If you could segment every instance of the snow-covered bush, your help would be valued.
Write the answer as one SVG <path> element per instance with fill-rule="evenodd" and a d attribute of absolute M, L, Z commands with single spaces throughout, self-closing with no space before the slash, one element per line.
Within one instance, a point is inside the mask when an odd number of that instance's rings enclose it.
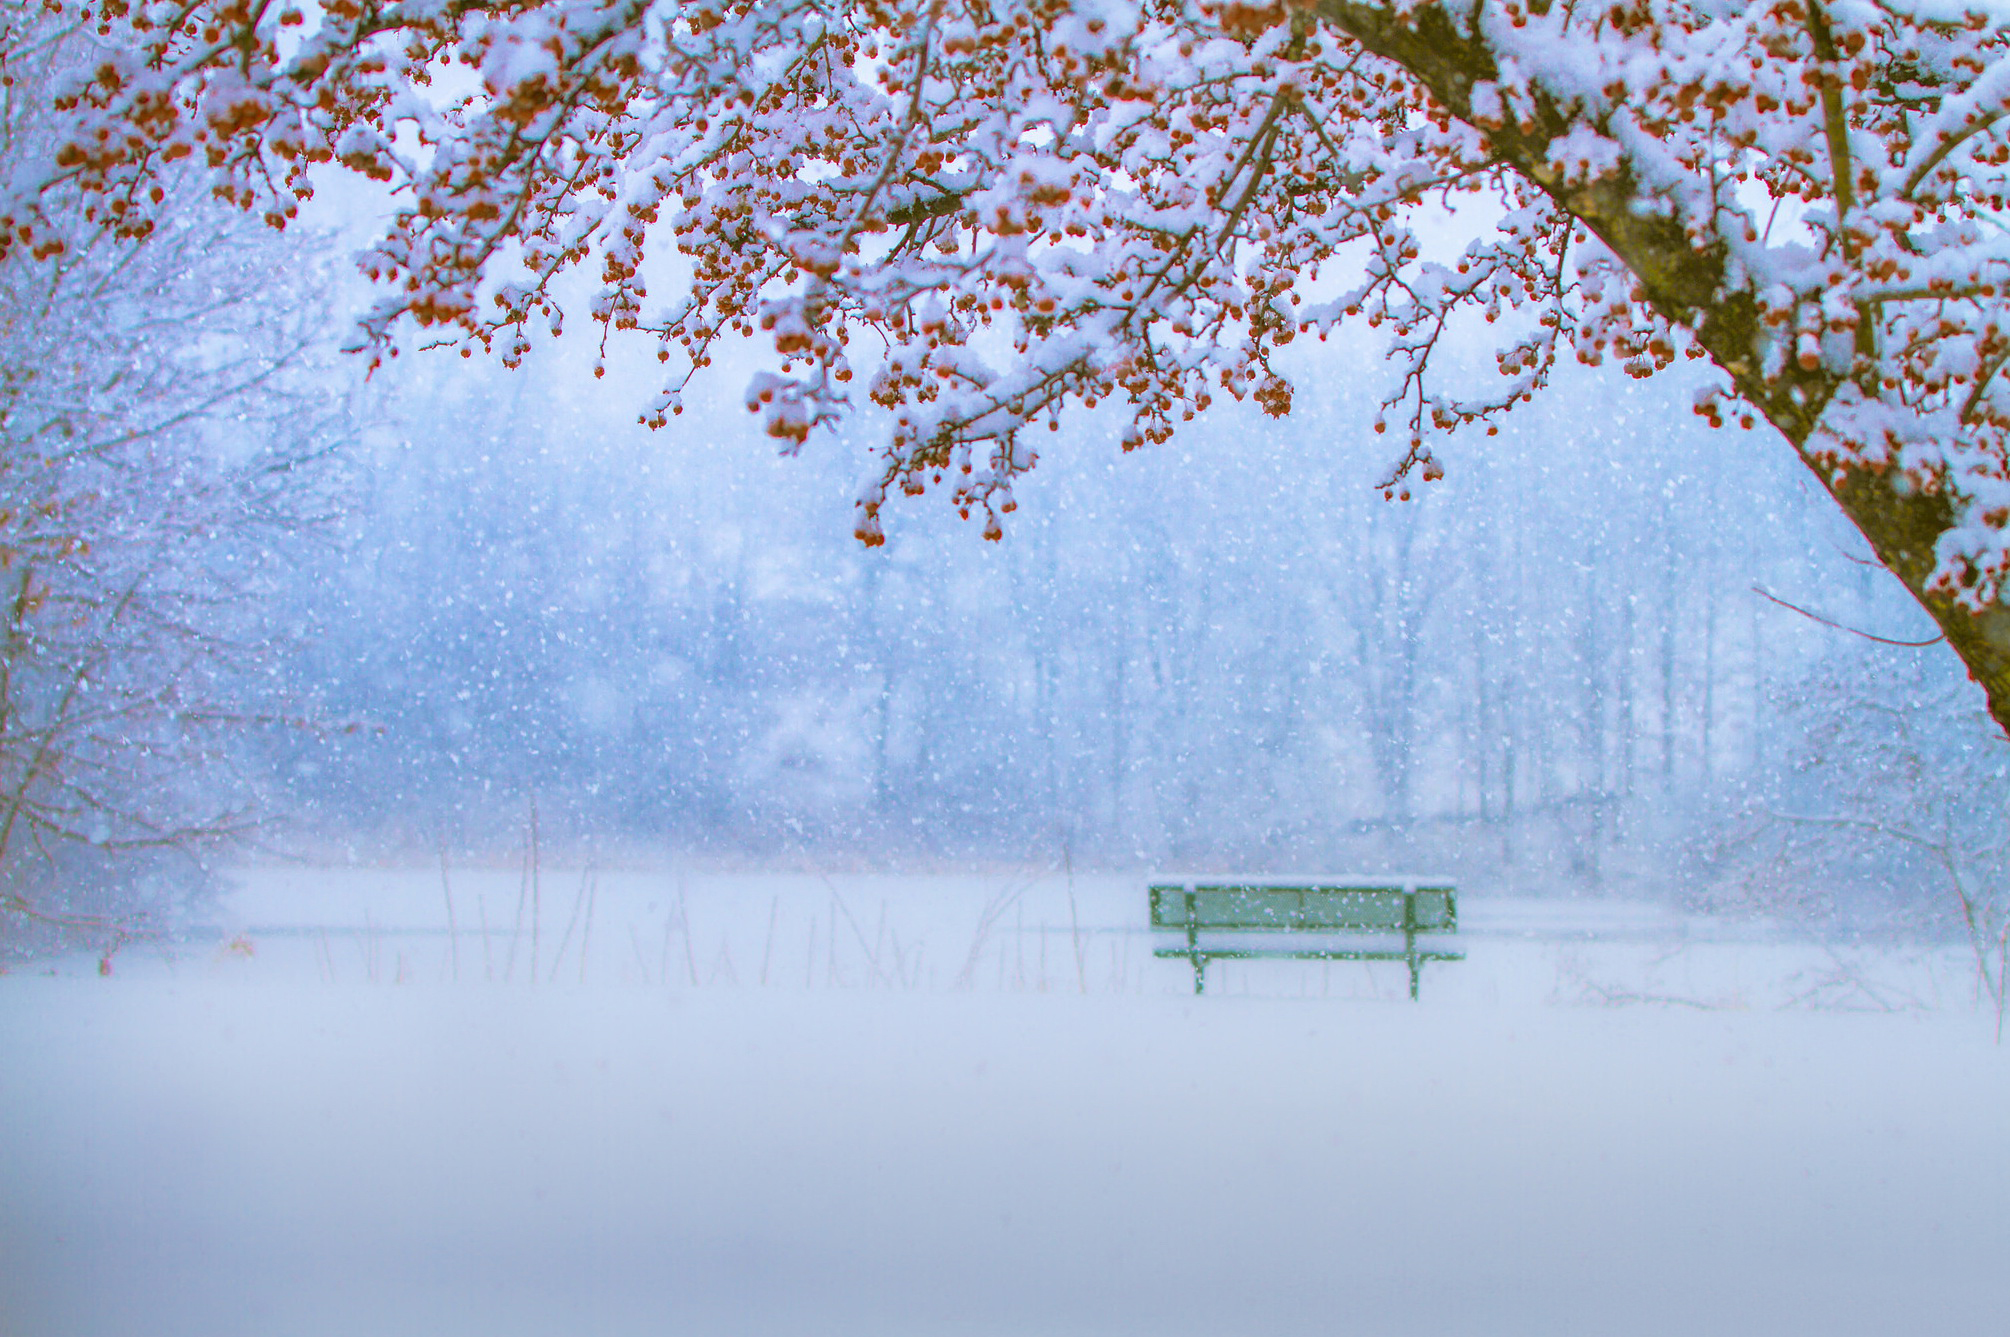
<path fill-rule="evenodd" d="M 1996 1003 L 2003 1000 L 2006 934 L 2010 934 L 2010 747 L 1943 652 L 1860 643 L 1840 647 L 1803 681 L 1775 694 L 1785 736 L 1795 740 L 1779 766 L 1746 799 L 1718 853 L 1728 887 L 1748 905 L 1837 932 L 1953 935 L 1973 949 L 1977 987 Z"/>

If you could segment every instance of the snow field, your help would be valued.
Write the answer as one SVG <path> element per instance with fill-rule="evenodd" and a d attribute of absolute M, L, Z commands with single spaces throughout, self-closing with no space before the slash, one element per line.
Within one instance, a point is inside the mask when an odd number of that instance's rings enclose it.
<path fill-rule="evenodd" d="M 589 945 L 586 985 L 543 932 L 540 982 L 486 983 L 463 932 L 458 987 L 445 940 L 353 876 L 326 882 L 370 903 L 365 932 L 329 935 L 337 973 L 322 973 L 318 933 L 254 935 L 251 958 L 212 942 L 167 961 L 129 953 L 103 981 L 89 961 L 0 981 L 0 1333 L 231 1337 L 872 1334 L 1831 1334 L 1995 1331 L 2010 1300 L 2002 1259 L 2010 1238 L 2010 1056 L 1964 993 L 1958 957 L 1719 938 L 1627 906 L 1469 908 L 1468 961 L 1429 969 L 1421 1004 L 1403 1001 L 1400 967 L 1343 970 L 1291 963 L 1227 971 L 1204 999 L 1132 934 L 1130 974 L 1078 975 L 1071 936 L 1049 927 L 1049 988 L 1015 972 L 1027 933 L 997 931 L 959 988 L 979 920 L 1010 880 L 812 882 L 844 898 L 861 930 L 831 976 L 757 981 L 750 963 L 795 887 L 801 969 L 813 896 L 788 879 L 686 880 L 694 959 L 729 954 L 737 978 L 671 971 Z M 1076 879 L 1076 920 L 1113 929 L 1137 883 Z M 603 879 L 600 940 L 620 944 L 622 891 Z M 890 979 L 894 930 L 925 967 Z M 1045 881 L 1024 889 L 1034 924 L 1051 919 Z M 239 894 L 237 933 L 271 909 Z"/>
<path fill-rule="evenodd" d="M 1107 993 L 1190 993 L 1191 973 L 1185 962 L 1156 960 L 1145 922 L 1145 876 L 1022 871 L 939 876 L 573 868 L 543 868 L 534 883 L 522 868 L 314 868 L 264 867 L 240 871 L 206 934 L 161 952 L 137 946 L 115 961 L 117 971 L 253 980 L 309 978 L 328 984 L 498 984 L 526 988 L 560 985 Z M 1803 1006 L 1890 1011 L 1977 1004 L 1973 963 L 1959 947 L 1829 941 L 1779 924 L 1685 916 L 1664 906 L 1616 900 L 1521 897 L 1462 892 L 1457 944 L 1473 961 L 1426 967 L 1426 994 L 1476 1001 L 1579 1001 L 1729 1008 Z M 1209 993 L 1397 999 L 1404 995 L 1405 972 L 1395 964 L 1216 961 L 1208 967 Z M 95 973 L 96 959 L 77 959 L 57 969 Z"/>

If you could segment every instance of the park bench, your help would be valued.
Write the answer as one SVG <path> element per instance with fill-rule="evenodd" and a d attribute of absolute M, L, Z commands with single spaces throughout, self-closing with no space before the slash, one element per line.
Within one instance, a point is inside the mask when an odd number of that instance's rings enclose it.
<path fill-rule="evenodd" d="M 1157 947 L 1155 956 L 1191 960 L 1196 994 L 1203 993 L 1205 968 L 1210 960 L 1273 958 L 1329 960 L 1402 961 L 1408 964 L 1411 999 L 1417 998 L 1423 962 L 1464 959 L 1464 953 L 1418 942 L 1420 935 L 1454 934 L 1457 930 L 1456 890 L 1449 881 L 1438 879 L 1182 879 L 1155 878 L 1149 886 L 1151 925 L 1156 932 L 1183 934 L 1183 944 Z"/>

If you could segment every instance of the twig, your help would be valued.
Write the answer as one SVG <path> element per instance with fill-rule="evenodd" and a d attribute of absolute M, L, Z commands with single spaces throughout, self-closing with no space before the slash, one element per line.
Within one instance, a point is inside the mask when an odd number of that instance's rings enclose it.
<path fill-rule="evenodd" d="M 730 954 L 730 940 L 722 938 L 720 950 L 711 968 L 710 981 L 717 984 L 722 968 L 726 976 L 726 982 L 730 985 L 738 985 L 737 972 Z"/>
<path fill-rule="evenodd" d="M 876 959 L 884 957 L 887 940 L 888 925 L 887 920 L 888 909 L 887 902 L 883 897 L 881 905 L 875 935 L 874 955 Z M 893 975 L 895 979 L 904 980 L 904 969 L 897 934 L 894 934 L 891 945 L 893 954 Z"/>
<path fill-rule="evenodd" d="M 644 986 L 650 985 L 650 977 L 634 924 L 632 922 L 627 926 L 632 945 L 638 964 L 638 968 Z"/>
<path fill-rule="evenodd" d="M 490 929 L 486 916 L 485 899 L 478 885 L 477 892 L 478 912 L 484 955 L 485 982 L 493 984 L 493 968 Z"/>
<path fill-rule="evenodd" d="M 1066 876 L 1073 951 L 1077 967 L 1079 992 L 1087 994 L 1084 947 L 1080 929 L 1071 858 L 1071 842 L 1064 842 L 1064 871 Z"/>
<path fill-rule="evenodd" d="M 540 961 L 539 943 L 540 921 L 540 879 L 541 867 L 538 812 L 535 791 L 531 790 L 529 798 L 529 838 L 531 917 L 531 942 L 532 954 L 529 974 L 532 986 L 535 987 Z"/>
<path fill-rule="evenodd" d="M 1750 590 L 1773 603 L 1821 624 L 1873 642 L 1904 648 L 1922 648 L 1938 644 L 1945 639 L 1944 632 L 1926 640 L 1904 640 L 1885 637 L 1859 630 L 1815 613 L 1778 597 L 1758 585 L 1753 585 Z"/>
<path fill-rule="evenodd" d="M 448 873 L 448 861 L 445 837 L 443 827 L 439 834 L 438 848 L 443 895 L 445 900 L 450 938 L 450 955 L 453 981 L 459 983 L 458 932 Z"/>
<path fill-rule="evenodd" d="M 1030 883 L 1026 883 L 1000 892 L 989 900 L 981 911 L 965 964 L 956 976 L 952 987 L 960 989 L 969 987 L 974 980 L 974 973 L 980 961 L 984 945 L 999 917 L 1014 904 Z"/>
<path fill-rule="evenodd" d="M 765 988 L 769 982 L 769 972 L 777 926 L 779 906 L 779 897 L 777 893 L 771 900 L 771 911 L 764 948 L 760 978 L 760 985 Z"/>
<path fill-rule="evenodd" d="M 2006 917 L 2003 932 L 1999 935 L 1998 954 L 1998 971 L 1999 987 L 2010 980 L 2010 917 Z M 1995 1043 L 2001 1046 L 2003 1036 L 2006 1000 L 2010 998 L 2010 988 L 1998 987 Z"/>
<path fill-rule="evenodd" d="M 582 930 L 581 944 L 579 954 L 579 983 L 585 985 L 590 936 L 597 896 L 598 874 L 596 869 L 592 873 L 587 895 L 586 917 Z"/>
<path fill-rule="evenodd" d="M 587 894 L 589 870 L 582 870 L 581 882 L 576 892 L 574 904 L 563 935 L 555 953 L 552 971 L 548 974 L 548 982 L 554 983 L 561 965 L 564 952 L 569 944 L 573 932 L 579 922 Z"/>
<path fill-rule="evenodd" d="M 880 964 L 878 950 L 866 942 L 862 930 L 827 874 L 819 874 L 829 891 L 834 904 L 843 914 L 866 956 L 871 972 L 884 980 L 885 976 Z M 883 933 L 884 925 L 885 906 L 883 901 L 880 927 Z M 835 952 L 835 925 L 834 921 L 832 951 Z"/>
<path fill-rule="evenodd" d="M 1643 1004 L 1686 1007 L 1706 1011 L 1724 1010 L 1738 1008 L 1737 1003 L 1708 1001 L 1675 995 L 1651 994 L 1617 990 L 1586 980 L 1581 985 L 1587 993 L 1595 995 L 1600 1002 L 1610 1005 Z"/>
<path fill-rule="evenodd" d="M 684 879 L 680 873 L 678 881 L 679 920 L 683 931 L 689 981 L 694 988 L 700 984 L 695 962 L 695 958 Z"/>
<path fill-rule="evenodd" d="M 518 952 L 529 890 L 529 847 L 526 842 L 524 860 L 520 872 L 519 896 L 515 912 L 510 949 L 506 966 L 505 984 L 513 982 L 514 967 Z"/>

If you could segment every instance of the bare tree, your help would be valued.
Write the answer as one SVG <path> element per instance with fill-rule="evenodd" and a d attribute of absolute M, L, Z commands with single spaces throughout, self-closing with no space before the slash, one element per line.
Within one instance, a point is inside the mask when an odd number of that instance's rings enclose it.
<path fill-rule="evenodd" d="M 2006 958 L 2010 958 L 2010 747 L 1962 684 L 1915 649 L 1866 646 L 1833 655 L 1776 703 L 1791 719 L 1796 744 L 1778 781 L 1752 797 L 1724 850 L 1740 891 L 1765 908 L 1848 932 L 1885 925 L 1910 931 L 1952 929 L 1972 957 L 1976 993 L 1996 1010 L 2000 1028 L 2006 1005 Z"/>
<path fill-rule="evenodd" d="M 246 795 L 219 780 L 238 727 L 280 718 L 251 675 L 275 630 L 261 601 L 282 541 L 330 515 L 336 499 L 335 448 L 342 405 L 312 387 L 312 304 L 281 266 L 290 259 L 263 229 L 207 211 L 190 198 L 142 242 L 99 237 L 52 263 L 0 260 L 0 951 L 87 938 L 108 956 L 130 938 L 159 930 L 161 903 L 192 884 L 185 855 L 242 833 L 251 819 Z M 46 149 L 37 90 L 16 80 L 0 105 L 0 163 Z M 17 45 L 34 39 L 46 68 L 60 69 L 71 53 L 61 32 L 10 33 Z"/>

